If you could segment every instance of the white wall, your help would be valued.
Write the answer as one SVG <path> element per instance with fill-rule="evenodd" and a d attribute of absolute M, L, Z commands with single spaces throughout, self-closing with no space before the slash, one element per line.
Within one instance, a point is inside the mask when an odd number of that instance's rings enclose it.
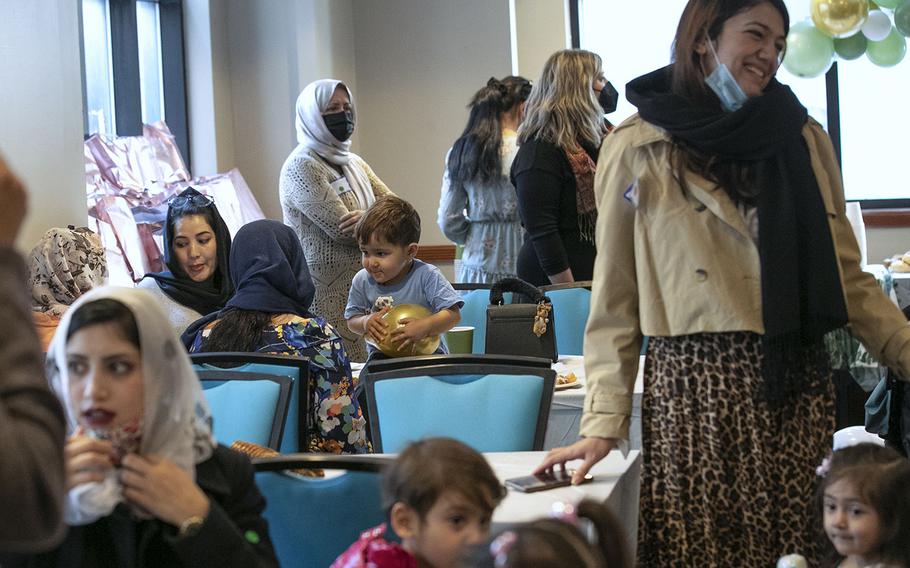
<path fill-rule="evenodd" d="M 566 0 L 514 0 L 516 31 L 517 73 L 533 81 L 540 77 L 544 64 L 551 54 L 557 51 L 571 47 Z"/>
<path fill-rule="evenodd" d="M 435 224 L 445 153 L 461 132 L 467 119 L 466 106 L 471 96 L 491 77 L 511 74 L 509 0 L 355 0 L 354 7 L 357 88 L 359 152 L 392 190 L 415 205 L 422 218 L 422 245 L 449 243 Z"/>
<path fill-rule="evenodd" d="M 319 78 L 337 77 L 355 86 L 352 6 L 350 0 L 274 0 L 253 2 L 248 0 L 188 0 L 184 5 L 187 42 L 187 64 L 193 167 L 193 175 L 205 175 L 238 167 L 268 217 L 282 219 L 278 191 L 278 177 L 284 160 L 296 144 L 294 125 L 294 105 L 300 90 L 308 83 Z"/>
<path fill-rule="evenodd" d="M 0 152 L 13 170 L 26 183 L 30 194 L 29 213 L 17 243 L 21 249 L 29 249 L 50 226 L 85 225 L 87 219 L 82 142 L 83 137 L 81 69 L 79 35 L 79 3 L 72 0 L 31 0 L 26 2 L 4 1 L 0 10 L 0 87 Z"/>
<path fill-rule="evenodd" d="M 869 263 L 881 263 L 882 259 L 887 258 L 910 251 L 910 227 L 906 228 L 866 228 L 867 243 L 867 258 Z"/>

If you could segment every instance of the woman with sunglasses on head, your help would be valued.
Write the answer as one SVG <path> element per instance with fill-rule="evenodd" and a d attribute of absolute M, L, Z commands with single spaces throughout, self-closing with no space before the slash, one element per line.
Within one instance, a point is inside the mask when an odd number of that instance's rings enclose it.
<path fill-rule="evenodd" d="M 465 130 L 447 154 L 437 224 L 448 239 L 464 246 L 457 281 L 469 283 L 493 283 L 503 278 L 516 276 L 516 262 L 522 239 L 522 231 L 515 192 L 509 180 L 509 171 L 517 150 L 517 132 L 531 88 L 530 82 L 523 77 L 509 76 L 499 80 L 493 77 L 473 97 L 469 105 L 470 113 Z"/>
<path fill-rule="evenodd" d="M 354 235 L 354 227 L 366 209 L 378 198 L 392 193 L 361 157 L 350 151 L 352 135 L 356 124 L 356 113 L 351 92 L 343 82 L 325 78 L 307 85 L 299 95 L 296 105 L 296 127 L 298 144 L 283 164 L 279 184 L 284 223 L 294 229 L 303 248 L 316 291 L 313 304 L 315 313 L 322 314 L 342 337 L 348 354 L 355 361 L 365 361 L 366 349 L 361 337 L 349 330 L 343 316 L 352 280 L 361 267 L 361 253 Z"/>
<path fill-rule="evenodd" d="M 167 271 L 147 274 L 137 286 L 152 293 L 165 310 L 175 332 L 180 336 L 190 324 L 202 317 L 221 309 L 234 292 L 229 275 L 229 262 L 231 238 L 228 228 L 218 211 L 213 200 L 190 187 L 170 200 L 164 230 L 164 260 Z"/>
<path fill-rule="evenodd" d="M 626 96 L 639 110 L 603 142 L 595 180 L 598 200 L 597 259 L 584 349 L 588 390 L 578 443 L 552 451 L 539 470 L 573 459 L 583 459 L 576 480 L 628 436 L 634 386 L 643 336 L 648 336 L 641 420 L 643 457 L 638 562 L 643 566 L 735 566 L 768 566 L 784 554 L 801 553 L 817 566 L 820 541 L 813 528 L 815 470 L 828 451 L 835 426 L 834 391 L 823 335 L 847 324 L 873 355 L 905 377 L 910 376 L 910 325 L 859 263 L 859 251 L 846 216 L 841 176 L 831 140 L 788 88 L 774 79 L 785 49 L 790 17 L 783 0 L 688 0 L 677 29 L 672 64 L 631 81 Z"/>
<path fill-rule="evenodd" d="M 591 279 L 595 254 L 594 225 L 597 218 L 593 185 L 598 150 L 607 127 L 602 115 L 615 109 L 615 99 L 602 102 L 601 93 L 606 92 L 600 56 L 588 51 L 573 49 L 556 52 L 547 60 L 540 79 L 531 91 L 518 137 L 519 149 L 511 168 L 511 180 L 516 189 L 521 220 L 526 233 L 517 261 L 518 277 L 537 286 Z"/>

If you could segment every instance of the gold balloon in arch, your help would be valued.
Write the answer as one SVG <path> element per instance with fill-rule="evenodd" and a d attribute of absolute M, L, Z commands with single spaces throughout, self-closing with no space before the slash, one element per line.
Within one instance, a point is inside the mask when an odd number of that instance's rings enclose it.
<path fill-rule="evenodd" d="M 386 335 L 377 346 L 383 354 L 391 358 L 433 354 L 438 348 L 440 344 L 440 335 L 434 335 L 428 336 L 416 343 L 403 347 L 397 342 L 392 340 L 391 333 L 400 327 L 399 320 L 406 318 L 422 319 L 431 315 L 430 310 L 419 304 L 403 304 L 394 306 L 382 318 L 388 326 Z"/>
<path fill-rule="evenodd" d="M 811 17 L 816 27 L 825 34 L 835 38 L 844 38 L 852 35 L 859 31 L 867 19 L 869 10 L 868 0 L 811 0 Z"/>

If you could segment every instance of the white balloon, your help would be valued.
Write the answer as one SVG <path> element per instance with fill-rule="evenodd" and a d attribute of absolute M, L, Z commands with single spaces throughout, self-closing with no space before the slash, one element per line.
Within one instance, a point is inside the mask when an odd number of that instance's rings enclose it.
<path fill-rule="evenodd" d="M 882 41 L 889 35 L 891 28 L 891 21 L 888 15 L 880 10 L 870 10 L 866 21 L 861 28 L 863 33 L 869 41 Z"/>

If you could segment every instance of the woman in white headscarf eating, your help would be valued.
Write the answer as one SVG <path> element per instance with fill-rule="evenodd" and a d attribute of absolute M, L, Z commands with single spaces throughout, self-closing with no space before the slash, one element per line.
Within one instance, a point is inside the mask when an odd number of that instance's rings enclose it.
<path fill-rule="evenodd" d="M 48 377 L 66 412 L 70 431 L 65 448 L 67 498 L 64 517 L 69 526 L 66 538 L 57 549 L 37 556 L 3 559 L 4 566 L 55 567 L 121 566 L 270 567 L 278 565 L 262 512 L 266 504 L 254 482 L 252 466 L 247 457 L 215 443 L 211 429 L 211 417 L 197 377 L 166 316 L 147 291 L 103 286 L 83 295 L 64 315 L 48 353 Z"/>
<path fill-rule="evenodd" d="M 346 351 L 353 361 L 363 361 L 366 357 L 365 347 L 361 338 L 348 330 L 343 315 L 352 279 L 361 267 L 361 254 L 353 233 L 354 227 L 364 212 L 378 197 L 392 193 L 361 157 L 349 151 L 357 117 L 352 96 L 347 86 L 339 80 L 325 79 L 308 84 L 298 97 L 296 105 L 296 127 L 298 144 L 283 164 L 279 185 L 284 223 L 294 229 L 304 250 L 310 272 L 316 288 L 313 311 L 324 316 L 343 337 Z"/>

